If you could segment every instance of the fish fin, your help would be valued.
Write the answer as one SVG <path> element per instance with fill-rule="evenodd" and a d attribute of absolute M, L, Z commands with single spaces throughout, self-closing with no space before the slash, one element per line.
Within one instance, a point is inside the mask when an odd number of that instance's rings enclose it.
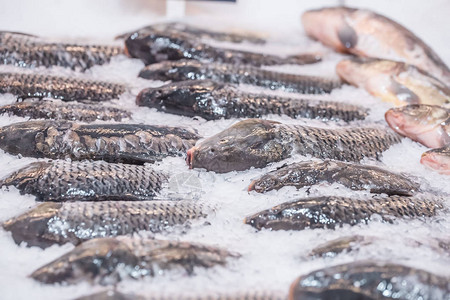
<path fill-rule="evenodd" d="M 397 105 L 402 105 L 406 103 L 407 104 L 420 104 L 420 97 L 407 87 L 394 79 L 392 79 L 391 82 L 390 87 L 389 85 L 388 89 L 395 97 L 396 99 L 397 100 L 393 102 Z"/>
<path fill-rule="evenodd" d="M 345 22 L 344 21 L 344 26 L 340 27 L 337 33 L 339 39 L 345 49 L 350 49 L 355 47 L 358 41 L 358 37 L 354 29 L 349 25 Z"/>

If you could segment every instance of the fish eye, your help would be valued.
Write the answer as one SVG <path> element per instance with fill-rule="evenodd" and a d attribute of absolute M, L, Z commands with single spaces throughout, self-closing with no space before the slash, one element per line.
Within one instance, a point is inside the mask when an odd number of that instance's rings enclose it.
<path fill-rule="evenodd" d="M 211 153 L 214 153 L 215 151 L 214 147 L 213 149 L 212 147 L 210 150 Z"/>

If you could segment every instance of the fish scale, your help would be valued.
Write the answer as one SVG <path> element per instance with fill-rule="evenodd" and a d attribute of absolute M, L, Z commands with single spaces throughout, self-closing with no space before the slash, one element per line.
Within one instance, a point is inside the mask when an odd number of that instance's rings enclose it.
<path fill-rule="evenodd" d="M 112 57 L 125 53 L 122 46 L 96 45 L 90 45 L 70 44 L 53 42 L 34 36 L 26 34 L 2 31 L 0 34 L 0 61 L 4 64 L 11 64 L 22 67 L 37 67 L 42 66 L 46 67 L 59 66 L 83 71 L 90 68 L 95 65 L 102 65 L 110 61 Z"/>
<path fill-rule="evenodd" d="M 160 232 L 166 232 L 174 229 L 177 225 L 185 227 L 190 220 L 206 217 L 206 207 L 191 201 L 148 201 L 140 202 L 118 201 L 106 201 L 104 202 L 78 202 L 56 203 L 44 203 L 22 215 L 4 222 L 3 226 L 6 230 L 11 231 L 14 239 L 18 243 L 27 242 L 28 246 L 38 246 L 43 248 L 56 244 L 72 243 L 78 244 L 85 240 L 101 237 L 107 237 L 130 234 L 141 231 Z M 44 232 L 36 232 L 29 228 L 37 224 L 38 217 L 41 229 L 45 228 Z M 56 212 L 48 215 L 52 209 Z M 30 231 L 23 234 L 24 229 Z M 25 222 L 32 222 L 27 226 Z"/>
<path fill-rule="evenodd" d="M 383 222 L 393 222 L 393 218 L 411 217 L 409 218 L 430 217 L 436 215 L 436 210 L 443 208 L 442 199 L 431 195 L 415 197 L 394 196 L 386 197 L 380 196 L 364 199 L 330 196 L 306 198 L 284 203 L 246 218 L 245 222 L 259 230 L 263 228 L 274 230 L 302 230 L 308 228 L 326 228 L 333 229 L 341 226 L 345 224 L 354 225 L 361 223 L 368 223 L 374 213 L 381 216 Z"/>
<path fill-rule="evenodd" d="M 20 99 L 33 98 L 48 98 L 59 99 L 65 101 L 81 100 L 98 101 L 117 99 L 126 91 L 123 85 L 114 83 L 64 77 L 35 74 L 15 73 L 8 73 L 2 72 L 0 75 L 0 93 L 10 93 L 16 96 Z"/>
<path fill-rule="evenodd" d="M 36 196 L 37 200 L 42 201 L 99 201 L 115 199 L 122 200 L 148 200 L 154 198 L 167 180 L 166 174 L 153 170 L 150 166 L 144 166 L 108 163 L 99 161 L 95 162 L 73 162 L 61 160 L 46 162 L 34 162 L 12 174 L 0 182 L 0 186 L 14 185 L 24 194 L 31 194 Z"/>
<path fill-rule="evenodd" d="M 139 73 L 139 77 L 152 80 L 171 81 L 202 80 L 209 79 L 220 82 L 254 85 L 274 90 L 282 90 L 288 92 L 307 94 L 316 94 L 331 93 L 332 90 L 341 86 L 341 81 L 320 77 L 291 74 L 272 71 L 254 67 L 242 65 L 211 63 L 204 63 L 193 60 L 181 60 L 179 61 L 169 61 L 153 64 L 146 67 Z"/>

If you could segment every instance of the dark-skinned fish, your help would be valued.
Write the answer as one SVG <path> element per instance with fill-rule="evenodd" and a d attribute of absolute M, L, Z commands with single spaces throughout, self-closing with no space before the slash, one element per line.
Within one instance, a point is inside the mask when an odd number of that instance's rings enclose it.
<path fill-rule="evenodd" d="M 385 118 L 390 127 L 398 133 L 422 144 L 427 147 L 434 148 L 440 148 L 450 144 L 450 110 L 440 106 L 432 105 L 409 105 L 390 109 L 385 114 Z"/>
<path fill-rule="evenodd" d="M 54 41 L 23 33 L 2 31 L 0 34 L 0 60 L 2 64 L 11 64 L 21 67 L 37 67 L 42 66 L 46 67 L 59 66 L 83 71 L 90 68 L 95 65 L 102 65 L 109 62 L 112 57 L 124 54 L 124 49 L 122 46 L 104 45 L 98 45 L 63 43 Z"/>
<path fill-rule="evenodd" d="M 33 157 L 45 157 L 55 159 L 63 159 L 82 160 L 86 159 L 103 160 L 110 162 L 123 162 L 137 164 L 159 160 L 167 156 L 182 156 L 186 150 L 193 146 L 195 141 L 200 138 L 197 134 L 183 128 L 138 124 L 89 124 L 85 125 L 66 121 L 28 121 L 13 124 L 0 128 L 0 148 L 11 154 Z"/>
<path fill-rule="evenodd" d="M 450 299 L 450 278 L 434 274 L 427 271 L 393 263 L 372 261 L 358 261 L 340 265 L 334 266 L 314 271 L 308 274 L 300 276 L 291 285 L 288 300 L 297 300 L 336 299 L 336 300 L 353 299 L 375 300 L 390 299 L 408 300 L 413 299 L 420 299 L 435 300 Z"/>
<path fill-rule="evenodd" d="M 450 146 L 444 147 L 430 150 L 422 154 L 420 162 L 427 167 L 436 171 L 444 175 L 450 175 Z"/>
<path fill-rule="evenodd" d="M 337 74 L 345 81 L 358 87 L 366 89 L 371 94 L 380 98 L 386 102 L 391 102 L 396 105 L 417 104 L 443 105 L 450 102 L 450 88 L 444 83 L 412 65 L 401 62 L 369 58 L 364 59 L 356 58 L 343 60 L 337 64 L 336 69 Z"/>
<path fill-rule="evenodd" d="M 388 18 L 368 10 L 363 10 L 345 7 L 330 7 L 307 11 L 302 15 L 302 22 L 306 32 L 310 36 L 333 48 L 338 51 L 354 54 L 358 56 L 369 57 L 375 57 L 405 62 L 416 66 L 441 79 L 448 85 L 450 85 L 450 71 L 444 62 L 432 49 L 413 33 L 398 23 Z"/>
<path fill-rule="evenodd" d="M 0 114 L 16 115 L 17 116 L 33 119 L 42 119 L 63 120 L 87 122 L 93 122 L 97 120 L 102 120 L 106 121 L 110 120 L 119 121 L 123 119 L 128 119 L 132 116 L 130 112 L 113 106 L 105 106 L 97 104 L 92 104 L 71 102 L 69 103 L 58 100 L 42 100 L 40 101 L 26 101 L 13 103 L 8 105 L 0 106 Z"/>
<path fill-rule="evenodd" d="M 221 132 L 200 142 L 194 147 L 187 151 L 187 163 L 190 168 L 203 168 L 207 170 L 222 173 L 245 170 L 252 167 L 261 168 L 272 162 L 276 162 L 290 157 L 294 154 L 310 155 L 318 158 L 357 162 L 365 158 L 379 158 L 382 152 L 386 150 L 392 145 L 400 142 L 400 136 L 388 128 L 378 127 L 362 127 L 358 128 L 346 127 L 335 129 L 321 128 L 298 125 L 288 125 L 273 121 L 254 119 L 249 119 L 237 123 Z"/>
<path fill-rule="evenodd" d="M 172 270 L 180 271 L 188 275 L 194 275 L 196 268 L 211 268 L 217 266 L 225 266 L 228 259 L 240 257 L 239 255 L 219 248 L 204 245 L 178 241 L 123 237 L 103 238 L 95 239 L 84 242 L 68 253 L 45 265 L 31 274 L 32 278 L 45 284 L 62 283 L 74 284 L 83 281 L 105 285 L 114 284 L 126 278 L 138 279 L 143 277 L 160 275 Z"/>
<path fill-rule="evenodd" d="M 246 218 L 244 222 L 260 230 L 264 228 L 272 230 L 299 230 L 321 228 L 335 229 L 346 224 L 351 225 L 362 224 L 370 222 L 373 215 L 377 215 L 382 221 L 391 223 L 396 218 L 413 218 L 430 217 L 435 216 L 438 209 L 442 208 L 442 199 L 431 195 L 416 197 L 394 196 L 387 197 L 381 196 L 375 196 L 371 198 L 361 198 L 357 197 L 353 198 L 334 196 L 328 196 L 304 198 L 284 203 L 260 212 Z"/>
<path fill-rule="evenodd" d="M 77 161 L 56 160 L 47 162 L 34 162 L 11 174 L 0 182 L 0 186 L 15 186 L 23 194 L 33 194 L 38 201 L 54 201 L 58 202 L 71 201 L 91 201 L 122 200 L 135 201 L 150 200 L 156 197 L 168 179 L 166 174 L 154 170 L 150 165 L 134 165 L 115 163 L 109 163 L 101 161 Z"/>
<path fill-rule="evenodd" d="M 163 201 L 142 201 L 138 202 L 126 201 L 80 202 L 53 203 L 49 202 L 43 203 L 23 214 L 3 222 L 3 228 L 11 233 L 14 240 L 17 244 L 26 243 L 28 247 L 35 246 L 46 248 L 56 244 L 71 243 L 77 245 L 87 240 L 103 237 L 112 237 L 122 235 L 129 235 L 143 231 L 154 233 L 178 231 L 182 232 L 188 229 L 190 221 L 206 217 L 209 209 L 203 205 L 190 200 L 174 201 L 167 200 Z"/>
<path fill-rule="evenodd" d="M 94 101 L 100 101 L 116 99 L 125 92 L 125 86 L 119 84 L 107 82 L 73 78 L 35 74 L 15 73 L 0 73 L 0 93 L 9 93 L 15 95 L 20 100 L 28 98 L 46 98 L 59 99 L 65 101 L 83 100 Z"/>
<path fill-rule="evenodd" d="M 162 31 L 158 31 L 153 28 L 149 30 L 143 28 L 131 34 L 125 41 L 126 51 L 129 56 L 141 59 L 146 65 L 168 60 L 192 59 L 207 62 L 211 62 L 237 64 L 243 64 L 256 66 L 271 65 L 279 65 L 292 64 L 299 65 L 316 63 L 322 60 L 318 54 L 303 54 L 284 57 L 268 54 L 239 50 L 219 48 L 202 42 L 188 34 L 184 34 L 180 32 Z"/>
<path fill-rule="evenodd" d="M 180 60 L 178 61 L 167 61 L 150 65 L 146 67 L 139 73 L 139 77 L 152 80 L 169 81 L 203 80 L 210 79 L 219 82 L 223 82 L 237 84 L 244 84 L 253 85 L 274 90 L 280 90 L 288 92 L 307 94 L 316 94 L 331 93 L 332 90 L 341 86 L 341 82 L 336 80 L 321 77 L 284 73 L 262 69 L 245 65 L 221 64 L 217 63 L 206 63 L 194 60 Z"/>
<path fill-rule="evenodd" d="M 139 106 L 147 106 L 164 112 L 187 116 L 199 116 L 207 120 L 237 118 L 258 118 L 270 114 L 287 115 L 293 118 L 297 117 L 324 120 L 343 121 L 363 120 L 367 115 L 367 109 L 359 106 L 339 102 L 311 99 L 300 99 L 283 97 L 260 93 L 251 93 L 240 91 L 236 85 L 215 82 L 210 80 L 191 80 L 169 84 L 156 88 L 148 88 L 141 91 L 137 97 L 136 102 Z"/>
<path fill-rule="evenodd" d="M 405 195 L 410 196 L 419 189 L 419 185 L 403 175 L 391 172 L 385 169 L 378 167 L 353 163 L 325 160 L 327 161 L 308 161 L 290 164 L 270 172 L 255 180 L 249 186 L 249 191 L 254 190 L 259 193 L 264 193 L 273 190 L 277 190 L 287 186 L 294 186 L 298 189 L 309 186 L 325 182 L 332 183 L 339 183 L 353 190 L 368 190 L 372 193 L 384 193 L 390 195 Z"/>

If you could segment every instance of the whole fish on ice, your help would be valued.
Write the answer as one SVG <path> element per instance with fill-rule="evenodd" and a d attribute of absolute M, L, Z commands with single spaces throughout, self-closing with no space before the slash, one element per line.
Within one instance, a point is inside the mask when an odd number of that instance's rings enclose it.
<path fill-rule="evenodd" d="M 402 265 L 385 262 L 367 261 L 358 261 L 345 264 L 323 268 L 301 276 L 294 281 L 291 285 L 289 295 L 289 300 L 305 300 L 328 299 L 342 300 L 347 299 L 371 299 L 398 299 L 403 300 L 418 299 L 437 300 L 450 299 L 450 278 L 438 275 L 422 270 Z"/>
<path fill-rule="evenodd" d="M 31 273 L 32 278 L 43 283 L 51 284 L 56 283 L 67 283 L 71 284 L 83 281 L 87 281 L 104 285 L 114 284 L 126 278 L 138 279 L 142 277 L 160 275 L 172 270 L 183 271 L 188 275 L 193 275 L 196 268 L 209 268 L 226 265 L 228 259 L 240 257 L 239 255 L 219 248 L 186 242 L 126 237 L 117 237 L 113 238 L 100 238 L 87 241 L 81 244 L 71 251 Z"/>
<path fill-rule="evenodd" d="M 450 110 L 440 106 L 424 105 L 410 105 L 389 109 L 385 114 L 385 119 L 391 128 L 400 134 L 431 148 L 440 148 L 450 144 Z"/>
<path fill-rule="evenodd" d="M 450 175 L 450 146 L 446 146 L 446 147 L 434 149 L 428 151 L 422 154 L 420 162 L 424 165 L 442 174 L 446 175 Z"/>
<path fill-rule="evenodd" d="M 178 229 L 185 230 L 190 225 L 188 221 L 206 217 L 208 208 L 189 200 L 177 201 L 142 201 L 138 202 L 126 201 L 80 202 L 53 203 L 49 202 L 41 204 L 27 212 L 4 222 L 2 226 L 7 231 L 11 232 L 14 241 L 18 244 L 26 242 L 28 247 L 35 246 L 45 248 L 58 244 L 71 243 L 77 245 L 86 240 L 103 237 L 112 237 L 120 235 L 129 235 L 143 231 L 147 231 L 155 233 L 174 231 Z"/>
<path fill-rule="evenodd" d="M 210 79 L 219 82 L 223 82 L 237 84 L 245 84 L 257 86 L 274 90 L 280 90 L 288 92 L 307 94 L 316 94 L 331 93 L 332 90 L 341 86 L 341 82 L 332 79 L 313 76 L 291 74 L 267 70 L 246 65 L 242 65 L 211 63 L 206 63 L 194 60 L 181 60 L 177 61 L 165 61 L 147 66 L 139 73 L 139 77 L 152 80 L 169 81 L 203 80 Z"/>
<path fill-rule="evenodd" d="M 380 98 L 384 101 L 393 103 L 397 105 L 414 104 L 420 104 L 443 105 L 450 102 L 450 88 L 442 82 L 412 65 L 408 65 L 402 62 L 384 60 L 369 58 L 364 59 L 356 58 L 343 60 L 337 64 L 336 71 L 343 80 L 357 86 L 365 89 L 371 94 Z"/>
<path fill-rule="evenodd" d="M 134 201 L 151 200 L 156 196 L 168 179 L 165 173 L 155 171 L 150 165 L 136 165 L 109 163 L 101 161 L 77 161 L 56 160 L 47 162 L 41 161 L 31 163 L 0 181 L 0 186 L 14 185 L 23 194 L 33 194 L 38 201 L 89 201 L 122 200 Z"/>
<path fill-rule="evenodd" d="M 161 87 L 143 89 L 137 97 L 136 102 L 139 106 L 145 106 L 157 109 L 164 112 L 188 116 L 199 116 L 208 120 L 224 118 L 258 118 L 270 114 L 286 115 L 295 118 L 299 117 L 323 120 L 344 121 L 363 120 L 367 114 L 366 108 L 344 103 L 311 99 L 301 99 L 282 97 L 266 94 L 251 93 L 240 91 L 236 85 L 215 82 L 210 80 L 191 80 L 168 84 Z"/>
<path fill-rule="evenodd" d="M 324 182 L 333 183 L 339 183 L 353 190 L 370 190 L 371 193 L 384 193 L 390 195 L 411 195 L 420 188 L 418 184 L 401 174 L 391 172 L 380 167 L 336 161 L 327 160 L 325 161 L 308 161 L 290 164 L 270 172 L 255 180 L 249 186 L 249 191 L 254 190 L 260 193 L 264 193 L 274 189 L 278 190 L 286 186 L 294 186 L 298 189 Z"/>
<path fill-rule="evenodd" d="M 398 23 L 388 18 L 368 10 L 363 10 L 345 7 L 329 7 L 325 8 L 307 11 L 302 16 L 302 21 L 306 34 L 333 48 L 337 51 L 351 53 L 358 56 L 369 57 L 375 57 L 399 61 L 403 61 L 409 64 L 414 65 L 440 79 L 448 85 L 450 85 L 450 70 L 443 61 L 432 49 L 413 33 Z"/>
<path fill-rule="evenodd" d="M 246 170 L 252 167 L 261 168 L 272 162 L 280 161 L 295 154 L 310 155 L 318 158 L 357 162 L 365 158 L 377 158 L 392 145 L 400 142 L 400 136 L 386 128 L 380 127 L 369 127 L 353 128 L 347 127 L 335 129 L 322 128 L 297 125 L 288 125 L 273 121 L 254 119 L 249 119 L 237 123 L 223 131 L 202 141 L 187 152 L 187 162 L 190 168 L 204 168 L 209 171 L 221 173 Z"/>
<path fill-rule="evenodd" d="M 176 156 L 183 155 L 199 138 L 198 134 L 182 128 L 139 124 L 79 124 L 66 121 L 28 121 L 9 125 L 0 128 L 0 148 L 11 154 L 35 157 L 45 157 L 55 159 L 71 158 L 73 160 L 82 160 L 86 159 L 103 160 L 110 162 L 123 162 L 137 164 L 159 160 L 167 156 Z"/>

